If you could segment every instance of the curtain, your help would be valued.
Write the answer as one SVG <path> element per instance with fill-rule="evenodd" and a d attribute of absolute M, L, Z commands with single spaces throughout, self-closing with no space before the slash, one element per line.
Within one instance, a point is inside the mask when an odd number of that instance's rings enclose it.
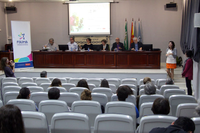
<path fill-rule="evenodd" d="M 193 50 L 194 54 L 194 60 L 197 62 L 199 62 L 200 48 L 199 50 L 200 43 L 199 43 L 200 41 L 197 36 L 198 36 L 197 32 L 197 28 L 194 28 L 194 13 L 198 13 L 199 12 L 199 8 L 200 0 L 183 0 L 183 4 L 182 19 L 181 37 L 180 43 L 182 51 L 185 55 L 185 51 L 188 50 Z M 199 31 L 198 33 L 200 33 Z M 200 34 L 199 35 L 200 37 Z"/>

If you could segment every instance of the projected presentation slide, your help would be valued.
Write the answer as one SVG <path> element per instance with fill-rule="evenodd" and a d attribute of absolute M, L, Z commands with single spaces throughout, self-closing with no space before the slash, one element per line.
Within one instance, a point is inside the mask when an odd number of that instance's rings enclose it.
<path fill-rule="evenodd" d="M 110 33 L 110 3 L 79 3 L 77 4 L 69 4 L 69 34 L 72 35 L 109 35 Z"/>

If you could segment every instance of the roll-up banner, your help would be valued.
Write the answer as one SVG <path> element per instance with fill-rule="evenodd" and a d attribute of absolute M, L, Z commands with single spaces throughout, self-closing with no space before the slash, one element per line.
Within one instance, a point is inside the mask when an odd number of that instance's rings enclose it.
<path fill-rule="evenodd" d="M 13 46 L 14 60 L 15 64 L 15 68 L 29 68 L 33 67 L 33 60 L 31 50 L 31 39 L 30 26 L 30 22 L 28 21 L 11 21 L 12 37 Z"/>

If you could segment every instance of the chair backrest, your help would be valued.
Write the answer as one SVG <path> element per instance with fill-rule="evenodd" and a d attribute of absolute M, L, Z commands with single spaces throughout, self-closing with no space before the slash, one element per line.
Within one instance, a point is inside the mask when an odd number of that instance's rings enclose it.
<path fill-rule="evenodd" d="M 34 101 L 33 100 L 25 99 L 12 99 L 8 101 L 7 104 L 12 104 L 18 107 L 20 107 L 18 108 L 22 111 L 36 111 L 36 107 Z"/>
<path fill-rule="evenodd" d="M 111 99 L 112 94 L 113 94 L 111 89 L 109 88 L 100 87 L 98 88 L 94 88 L 92 92 L 95 93 L 102 93 L 107 95 L 108 99 L 109 102 Z"/>
<path fill-rule="evenodd" d="M 105 79 L 107 80 L 109 84 L 115 84 L 117 88 L 119 87 L 120 83 L 120 79 L 114 78 L 107 78 L 109 79 Z"/>
<path fill-rule="evenodd" d="M 56 88 L 60 90 L 60 92 L 67 92 L 67 91 L 64 87 L 52 86 L 53 87 L 48 87 L 46 91 L 48 92 L 51 88 Z"/>
<path fill-rule="evenodd" d="M 6 82 L 2 84 L 2 88 L 4 88 L 6 86 L 19 86 L 18 83 L 12 82 Z"/>
<path fill-rule="evenodd" d="M 71 77 L 64 77 L 67 81 L 68 84 Z"/>
<path fill-rule="evenodd" d="M 40 102 L 39 105 L 39 112 L 43 112 L 45 114 L 49 125 L 51 124 L 51 120 L 52 116 L 56 113 L 67 112 L 69 111 L 66 102 L 58 100 L 44 100 Z"/>
<path fill-rule="evenodd" d="M 162 85 L 160 89 L 160 94 L 163 95 L 165 90 L 168 89 L 179 89 L 179 87 L 175 85 Z"/>
<path fill-rule="evenodd" d="M 186 95 L 173 95 L 169 97 L 170 109 L 170 114 L 171 112 L 172 116 L 176 116 L 176 114 L 177 106 L 182 103 L 197 103 L 196 99 L 192 96 Z"/>
<path fill-rule="evenodd" d="M 141 104 L 147 102 L 154 102 L 155 99 L 160 98 L 164 98 L 164 96 L 163 95 L 155 94 L 153 95 L 141 95 L 139 101 L 139 109 L 141 105 Z"/>
<path fill-rule="evenodd" d="M 78 113 L 57 113 L 53 115 L 51 122 L 51 133 L 90 133 L 89 119 L 87 115 Z"/>
<path fill-rule="evenodd" d="M 115 101 L 113 102 L 109 102 L 106 104 L 105 113 L 106 114 L 119 114 L 130 115 L 132 117 L 133 121 L 134 124 L 133 125 L 135 131 L 136 127 L 136 112 L 135 105 L 133 103 L 121 101 Z"/>
<path fill-rule="evenodd" d="M 96 88 L 96 85 L 94 84 L 88 84 L 88 86 L 91 92 L 94 88 Z"/>
<path fill-rule="evenodd" d="M 87 79 L 87 83 L 90 84 L 94 84 L 95 86 L 99 86 L 101 84 L 101 80 L 99 79 Z"/>
<path fill-rule="evenodd" d="M 3 97 L 4 105 L 10 100 L 12 99 L 16 99 L 19 94 L 19 91 L 12 91 L 10 92 L 6 92 Z"/>
<path fill-rule="evenodd" d="M 133 128 L 134 123 L 133 119 L 129 116 L 127 115 L 117 114 L 119 115 L 113 114 L 100 114 L 102 115 L 98 115 L 95 120 L 94 129 L 94 133 L 134 133 L 135 131 L 134 126 Z"/>
<path fill-rule="evenodd" d="M 47 133 L 48 131 L 48 127 L 46 117 L 44 114 L 44 113 L 39 112 L 25 111 L 20 112 L 22 113 L 23 121 L 24 121 L 24 125 L 26 133 L 37 133 L 35 132 L 42 133 Z"/>
<path fill-rule="evenodd" d="M 140 79 L 139 82 L 140 87 L 142 85 L 144 85 L 143 80 L 144 79 Z M 155 86 L 155 80 L 153 79 L 151 79 L 151 84 L 152 82 Z"/>
<path fill-rule="evenodd" d="M 197 114 L 195 109 L 198 105 L 198 103 L 182 103 L 184 104 L 180 104 L 177 106 L 176 117 L 183 116 L 190 118 L 194 117 L 198 117 L 200 115 Z"/>
<path fill-rule="evenodd" d="M 139 111 L 140 117 L 139 115 L 139 120 L 144 116 L 154 115 L 153 114 L 153 113 L 151 109 L 153 104 L 153 102 L 148 102 L 141 104 L 141 106 Z"/>
<path fill-rule="evenodd" d="M 27 89 L 28 87 L 31 93 L 34 92 L 44 92 L 44 89 L 42 87 L 38 86 L 28 86 Z"/>
<path fill-rule="evenodd" d="M 93 93 L 91 94 L 92 96 L 92 101 L 96 101 L 100 103 L 101 105 L 105 107 L 106 103 L 107 105 L 108 99 L 106 94 L 98 93 Z"/>
<path fill-rule="evenodd" d="M 80 97 L 81 95 L 81 93 L 86 89 L 88 88 L 80 87 L 73 87 L 71 88 L 70 88 L 69 92 L 73 92 L 79 94 Z"/>
<path fill-rule="evenodd" d="M 161 86 L 166 84 L 167 79 L 158 79 L 156 80 L 156 84 L 158 88 L 159 90 Z"/>
<path fill-rule="evenodd" d="M 83 78 L 70 78 L 69 81 L 69 83 L 73 83 L 73 84 L 77 85 L 77 83 Z"/>
<path fill-rule="evenodd" d="M 40 86 L 43 87 L 44 91 L 46 91 L 49 86 L 50 88 L 51 83 L 41 83 Z"/>
<path fill-rule="evenodd" d="M 109 87 L 112 91 L 112 93 L 116 93 L 117 89 L 116 85 L 114 84 L 109 84 Z"/>
<path fill-rule="evenodd" d="M 34 82 L 32 78 L 23 77 L 21 78 L 20 78 L 18 82 L 21 87 L 22 82 L 23 83 L 30 82 L 28 83 L 33 82 Z"/>
<path fill-rule="evenodd" d="M 144 89 L 145 85 L 144 84 L 139 86 L 139 91 L 142 89 Z"/>
<path fill-rule="evenodd" d="M 35 80 L 35 84 L 36 82 L 38 86 L 40 86 L 42 82 L 43 83 L 51 83 L 50 79 L 48 78 L 38 78 Z"/>
<path fill-rule="evenodd" d="M 160 127 L 169 127 L 167 126 L 171 125 L 171 123 L 175 121 L 177 118 L 172 116 L 158 115 L 153 115 L 151 116 L 146 116 L 141 118 L 140 123 L 139 129 L 139 133 L 149 133 L 149 130 L 150 132 L 153 128 Z"/>
<path fill-rule="evenodd" d="M 20 92 L 18 91 L 22 88 L 19 86 L 5 86 L 2 90 L 2 95 L 3 95 L 7 92 L 16 91 Z"/>
<path fill-rule="evenodd" d="M 64 83 L 68 83 L 66 79 L 67 78 L 57 78 L 60 79 L 61 83 L 63 84 Z"/>
<path fill-rule="evenodd" d="M 3 103 L 0 99 L 0 109 L 3 105 Z"/>
<path fill-rule="evenodd" d="M 21 84 L 21 87 L 33 86 L 37 86 L 37 84 L 32 82 L 25 82 Z"/>
<path fill-rule="evenodd" d="M 30 99 L 34 101 L 36 104 L 38 106 L 40 102 L 44 100 L 48 100 L 49 99 L 48 96 L 48 92 L 35 92 L 31 93 Z"/>
<path fill-rule="evenodd" d="M 133 95 L 129 95 L 127 99 L 126 97 L 126 102 L 130 102 L 134 104 L 135 106 L 136 104 L 136 97 Z M 113 94 L 111 98 L 111 101 L 118 101 L 118 99 L 117 94 Z"/>
<path fill-rule="evenodd" d="M 61 92 L 60 95 L 59 100 L 64 101 L 66 102 L 69 107 L 71 107 L 72 103 L 75 101 L 79 101 L 80 100 L 80 96 L 76 93 L 70 92 Z"/>
<path fill-rule="evenodd" d="M 99 102 L 93 101 L 83 100 L 81 101 L 77 101 L 73 102 L 71 109 L 72 111 L 73 112 L 86 114 L 89 118 L 90 124 L 92 126 L 94 125 L 94 121 L 97 115 L 101 114 L 102 113 L 101 108 L 101 106 Z"/>
<path fill-rule="evenodd" d="M 195 129 L 194 133 L 200 133 L 200 117 L 193 117 L 195 118 L 191 118 L 195 124 Z"/>
<path fill-rule="evenodd" d="M 58 77 L 47 77 L 49 78 L 51 82 L 56 78 Z"/>
<path fill-rule="evenodd" d="M 68 92 L 70 88 L 75 87 L 76 87 L 75 84 L 71 83 L 62 83 L 62 87 L 64 87 Z"/>
<path fill-rule="evenodd" d="M 122 79 L 121 82 L 121 84 L 132 84 L 136 86 L 138 85 L 137 81 L 138 80 L 134 79 L 129 78 L 131 79 L 125 78 L 127 79 Z"/>
<path fill-rule="evenodd" d="M 17 79 L 13 77 L 7 77 L 2 79 L 2 83 L 10 82 L 14 82 L 17 83 Z"/>
<path fill-rule="evenodd" d="M 167 89 L 163 92 L 165 93 L 163 94 L 166 99 L 169 99 L 170 96 L 175 95 L 185 95 L 186 94 L 184 90 L 180 89 Z"/>
<path fill-rule="evenodd" d="M 139 95 L 141 95 L 145 94 L 144 89 L 142 89 L 139 91 Z M 157 88 L 156 90 L 156 94 L 160 94 L 160 92 Z"/>

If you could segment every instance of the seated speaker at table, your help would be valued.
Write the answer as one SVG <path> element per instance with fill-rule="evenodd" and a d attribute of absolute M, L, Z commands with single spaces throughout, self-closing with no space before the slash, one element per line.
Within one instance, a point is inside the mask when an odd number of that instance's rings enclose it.
<path fill-rule="evenodd" d="M 68 47 L 70 51 L 78 51 L 78 44 L 75 42 L 74 37 L 70 37 L 70 42 L 67 43 Z"/>
<path fill-rule="evenodd" d="M 119 38 L 116 38 L 115 41 L 117 42 L 113 43 L 113 45 L 111 51 L 115 51 L 113 50 L 120 51 L 124 51 L 125 49 L 123 43 L 121 43 Z"/>
<path fill-rule="evenodd" d="M 142 51 L 143 44 L 142 43 L 138 41 L 137 37 L 134 37 L 133 40 L 134 41 L 131 45 L 130 50 L 135 51 Z"/>
<path fill-rule="evenodd" d="M 49 51 L 57 51 L 58 49 L 58 47 L 56 43 L 54 43 L 54 39 L 52 38 L 51 38 L 49 39 L 49 43 L 44 45 L 44 49 L 47 49 Z"/>
<path fill-rule="evenodd" d="M 80 49 L 84 49 L 89 51 L 93 51 L 93 44 L 91 43 L 91 39 L 89 38 L 86 39 L 87 44 L 83 44 L 85 45 L 81 47 L 80 45 Z"/>
<path fill-rule="evenodd" d="M 103 51 L 110 51 L 110 49 L 108 44 L 106 44 L 107 42 L 104 38 L 101 42 L 102 44 L 100 46 L 100 50 Z"/>

